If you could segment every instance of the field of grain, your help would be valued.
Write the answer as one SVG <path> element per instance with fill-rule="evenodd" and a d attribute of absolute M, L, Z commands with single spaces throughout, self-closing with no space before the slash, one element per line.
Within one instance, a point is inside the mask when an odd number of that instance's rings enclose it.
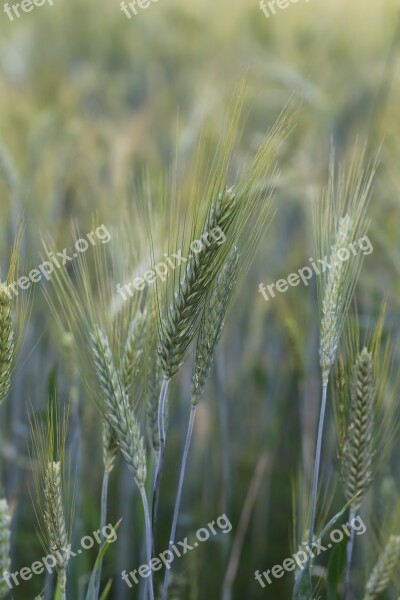
<path fill-rule="evenodd" d="M 400 10 L 397 0 L 264 0 L 126 0 L 12 0 L 2 5 L 0 28 L 0 598 L 56 600 L 312 600 L 396 600 L 400 593 L 400 379 L 399 375 L 400 303 Z"/>

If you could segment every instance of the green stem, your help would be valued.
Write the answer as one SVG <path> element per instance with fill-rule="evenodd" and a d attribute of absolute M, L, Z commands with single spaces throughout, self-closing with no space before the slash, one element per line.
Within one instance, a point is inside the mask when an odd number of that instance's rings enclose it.
<path fill-rule="evenodd" d="M 350 509 L 349 514 L 349 521 L 351 528 L 350 537 L 349 541 L 347 545 L 347 559 L 345 577 L 344 596 L 344 600 L 348 600 L 350 592 L 350 580 L 351 566 L 353 553 L 355 532 L 353 527 L 351 525 L 356 515 L 356 511 L 354 509 Z"/>
<path fill-rule="evenodd" d="M 143 507 L 145 520 L 146 544 L 146 562 L 149 566 L 151 560 L 152 554 L 152 534 L 150 516 L 149 508 L 146 494 L 145 489 L 143 485 L 139 487 L 142 500 Z M 149 593 L 150 600 L 154 600 L 153 577 L 153 573 L 151 569 L 150 574 L 147 580 L 147 584 Z"/>
<path fill-rule="evenodd" d="M 160 447 L 157 456 L 157 460 L 154 485 L 153 493 L 152 508 L 152 552 L 154 554 L 156 525 L 158 508 L 159 496 L 165 453 L 165 408 L 168 396 L 168 391 L 170 380 L 164 376 L 163 379 L 160 394 L 158 408 L 158 430 Z"/>
<path fill-rule="evenodd" d="M 177 525 L 180 507 L 187 462 L 193 430 L 194 423 L 197 407 L 192 405 L 190 415 L 187 432 L 183 456 L 182 459 L 178 487 L 173 516 L 171 531 L 169 539 L 170 546 L 174 545 Z M 166 569 L 165 574 L 162 595 L 162 600 L 166 600 L 168 596 L 168 592 L 170 573 L 170 569 Z"/>
<path fill-rule="evenodd" d="M 324 423 L 325 417 L 327 394 L 328 381 L 327 379 L 323 381 L 322 388 L 322 397 L 320 414 L 316 449 L 314 469 L 311 512 L 310 527 L 308 543 L 309 547 L 311 547 L 313 541 L 315 525 L 316 507 L 317 502 L 318 488 L 320 465 Z"/>
<path fill-rule="evenodd" d="M 110 473 L 106 468 L 104 471 L 103 478 L 101 500 L 101 505 L 100 528 L 102 537 L 102 541 L 100 547 L 100 551 L 104 544 L 104 539 L 103 531 L 106 524 L 107 514 L 107 502 L 108 490 Z M 95 596 L 96 600 L 99 598 L 100 586 L 102 563 L 101 559 L 98 570 L 96 574 L 95 583 Z"/>

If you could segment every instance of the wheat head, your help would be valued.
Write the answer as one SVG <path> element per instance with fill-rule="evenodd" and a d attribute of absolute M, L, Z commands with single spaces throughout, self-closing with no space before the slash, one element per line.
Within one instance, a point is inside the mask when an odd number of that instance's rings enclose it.
<path fill-rule="evenodd" d="M 100 386 L 103 392 L 104 408 L 104 415 L 114 434 L 123 456 L 139 487 L 144 485 L 146 478 L 146 459 L 144 443 L 140 428 L 121 383 L 113 358 L 107 335 L 97 326 L 91 337 L 91 347 L 94 364 Z"/>
<path fill-rule="evenodd" d="M 1 499 L 0 502 L 0 598 L 6 598 L 10 591 L 8 586 L 1 575 L 4 573 L 9 573 L 11 568 L 10 553 L 10 521 L 9 508 L 6 499 Z"/>
<path fill-rule="evenodd" d="M 344 451 L 344 461 L 343 472 L 346 497 L 354 510 L 358 510 L 372 480 L 373 444 L 373 433 L 375 418 L 375 393 L 372 354 L 364 347 L 358 357 L 353 370 L 353 376 L 348 431 Z"/>
<path fill-rule="evenodd" d="M 12 368 L 14 356 L 14 336 L 12 322 L 12 307 L 10 299 L 7 295 L 5 285 L 1 283 L 0 288 L 0 404 L 5 398 L 10 390 Z"/>
<path fill-rule="evenodd" d="M 68 548 L 68 540 L 66 524 L 63 503 L 61 464 L 60 462 L 49 462 L 45 473 L 44 484 L 44 520 L 47 530 L 50 550 L 54 556 L 57 562 L 56 567 L 59 578 L 59 584 L 61 589 L 64 593 L 66 586 L 66 573 L 69 559 Z"/>
<path fill-rule="evenodd" d="M 392 535 L 389 539 L 370 576 L 366 585 L 364 600 L 374 600 L 388 587 L 395 572 L 398 567 L 400 560 L 400 536 L 396 535 Z"/>
<path fill-rule="evenodd" d="M 223 268 L 216 278 L 209 300 L 206 304 L 200 327 L 199 336 L 197 341 L 196 354 L 192 379 L 192 405 L 197 405 L 203 394 L 213 360 L 215 349 L 221 337 L 224 326 L 224 321 L 226 313 L 233 290 L 237 280 L 237 273 L 239 257 L 238 250 L 234 247 Z"/>
<path fill-rule="evenodd" d="M 168 308 L 162 321 L 159 342 L 159 352 L 163 369 L 166 376 L 170 378 L 177 372 L 183 360 L 185 352 L 192 340 L 195 330 L 195 325 L 204 303 L 205 296 L 210 284 L 215 276 L 216 269 L 215 265 L 220 246 L 215 240 L 209 245 L 203 244 L 202 250 L 197 253 L 192 253 L 186 265 L 172 304 Z M 226 235 L 237 212 L 238 206 L 233 189 L 227 189 L 219 194 L 216 202 L 212 204 L 201 234 L 206 234 L 219 227 Z"/>

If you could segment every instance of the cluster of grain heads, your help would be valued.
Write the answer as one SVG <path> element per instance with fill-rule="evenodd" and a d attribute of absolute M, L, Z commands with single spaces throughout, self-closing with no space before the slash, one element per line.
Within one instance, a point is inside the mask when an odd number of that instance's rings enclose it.
<path fill-rule="evenodd" d="M 6 284 L 0 284 L 0 403 L 5 399 L 9 391 L 11 383 L 11 377 L 14 355 L 14 336 L 12 320 L 12 304 L 7 292 Z"/>
<path fill-rule="evenodd" d="M 146 559 L 149 563 L 151 558 L 152 537 L 149 510 L 145 489 L 145 484 L 147 471 L 145 447 L 139 424 L 135 416 L 133 409 L 123 388 L 119 374 L 116 368 L 107 334 L 97 325 L 91 335 L 91 348 L 94 365 L 102 395 L 104 416 L 115 437 L 115 439 L 126 462 L 129 470 L 132 474 L 141 494 L 146 528 Z M 148 580 L 149 598 L 154 599 L 152 575 Z"/>
<path fill-rule="evenodd" d="M 366 214 L 375 167 L 364 168 L 365 148 L 362 152 L 356 151 L 347 173 L 343 168 L 336 175 L 334 154 L 332 153 L 330 165 L 330 174 L 327 189 L 318 203 L 315 213 L 315 233 L 318 259 L 324 264 L 326 260 L 329 266 L 323 272 L 319 279 L 320 325 L 320 365 L 322 377 L 321 405 L 317 436 L 312 493 L 312 501 L 309 537 L 309 544 L 313 543 L 319 475 L 329 376 L 336 359 L 339 342 L 354 293 L 362 262 L 363 254 L 354 250 L 360 238 L 366 234 Z"/>
<path fill-rule="evenodd" d="M 398 571 L 400 560 L 400 535 L 391 535 L 382 553 L 379 557 L 372 571 L 365 588 L 364 600 L 375 600 L 379 597 L 381 593 L 387 589 Z"/>
<path fill-rule="evenodd" d="M 9 593 L 9 587 L 3 578 L 3 574 L 10 572 L 11 565 L 10 556 L 10 521 L 9 508 L 6 499 L 1 499 L 0 502 L 0 598 L 6 598 Z"/>
<path fill-rule="evenodd" d="M 67 577 L 67 570 L 69 559 L 68 547 L 69 545 L 63 502 L 62 475 L 62 468 L 61 463 L 52 461 L 48 463 L 44 479 L 44 512 L 43 516 L 48 535 L 49 547 L 51 553 L 55 558 L 59 585 L 63 596 L 65 598 Z"/>

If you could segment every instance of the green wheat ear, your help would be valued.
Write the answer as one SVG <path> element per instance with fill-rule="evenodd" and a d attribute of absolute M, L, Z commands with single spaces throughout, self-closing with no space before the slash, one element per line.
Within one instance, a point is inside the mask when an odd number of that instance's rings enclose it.
<path fill-rule="evenodd" d="M 239 256 L 237 248 L 235 246 L 230 254 L 226 263 L 216 279 L 209 300 L 206 304 L 200 327 L 199 335 L 197 343 L 196 354 L 192 379 L 192 405 L 197 405 L 203 394 L 212 364 L 215 349 L 221 337 L 224 326 L 224 320 L 235 285 L 237 280 Z"/>
<path fill-rule="evenodd" d="M 130 324 L 123 353 L 121 358 L 119 371 L 122 385 L 125 392 L 129 398 L 131 405 L 134 405 L 133 398 L 134 385 L 137 386 L 137 382 L 140 370 L 140 361 L 144 351 L 145 339 L 145 331 L 147 316 L 145 312 L 139 312 L 132 320 Z"/>
<path fill-rule="evenodd" d="M 94 364 L 100 386 L 103 393 L 104 407 L 104 415 L 115 437 L 130 471 L 131 471 L 139 487 L 144 485 L 146 478 L 146 457 L 144 443 L 138 423 L 124 391 L 117 372 L 108 339 L 105 333 L 97 326 L 91 337 L 91 346 Z"/>
<path fill-rule="evenodd" d="M 389 539 L 370 576 L 366 585 L 364 600 L 374 600 L 389 586 L 399 564 L 400 560 L 400 536 L 393 535 Z"/>
<path fill-rule="evenodd" d="M 7 584 L 1 576 L 4 573 L 9 573 L 11 568 L 10 553 L 10 521 L 9 508 L 6 499 L 1 499 L 0 502 L 0 598 L 6 598 L 9 594 L 9 588 Z"/>
<path fill-rule="evenodd" d="M 339 342 L 340 332 L 340 323 L 341 313 L 343 309 L 343 297 L 346 269 L 344 264 L 336 258 L 328 275 L 322 301 L 322 312 L 320 346 L 320 363 L 323 381 L 327 381 L 329 376 L 330 371 L 335 361 Z M 335 242 L 332 250 L 331 257 L 336 257 L 339 250 L 347 247 L 352 238 L 351 237 L 353 223 L 349 213 L 339 220 L 339 226 Z"/>
<path fill-rule="evenodd" d="M 352 378 L 351 403 L 350 408 L 348 429 L 344 449 L 343 478 L 347 500 L 352 502 L 351 506 L 354 510 L 358 510 L 372 480 L 373 442 L 373 433 L 375 418 L 375 405 L 374 368 L 372 355 L 365 347 L 357 358 L 353 371 Z"/>
<path fill-rule="evenodd" d="M 56 567 L 59 579 L 60 591 L 65 592 L 66 585 L 67 569 L 69 559 L 68 554 L 68 539 L 63 502 L 62 478 L 60 462 L 49 462 L 45 471 L 44 484 L 44 520 L 48 535 L 50 550 L 55 557 L 57 562 Z"/>
<path fill-rule="evenodd" d="M 6 291 L 6 286 L 2 283 L 0 286 L 0 403 L 4 400 L 8 393 L 11 385 L 11 376 L 15 349 L 13 328 L 12 323 L 12 302 L 8 297 Z"/>
<path fill-rule="evenodd" d="M 170 378 L 177 372 L 183 361 L 185 353 L 193 338 L 198 315 L 204 305 L 205 295 L 216 274 L 216 263 L 220 250 L 220 246 L 215 240 L 209 245 L 203 244 L 202 250 L 197 253 L 193 252 L 186 265 L 172 304 L 168 308 L 164 317 L 161 322 L 161 327 L 159 343 L 159 352 L 163 369 L 166 376 Z M 202 230 L 201 238 L 218 227 L 227 234 L 239 209 L 233 189 L 227 189 L 218 195 L 217 200 L 212 204 Z"/>

